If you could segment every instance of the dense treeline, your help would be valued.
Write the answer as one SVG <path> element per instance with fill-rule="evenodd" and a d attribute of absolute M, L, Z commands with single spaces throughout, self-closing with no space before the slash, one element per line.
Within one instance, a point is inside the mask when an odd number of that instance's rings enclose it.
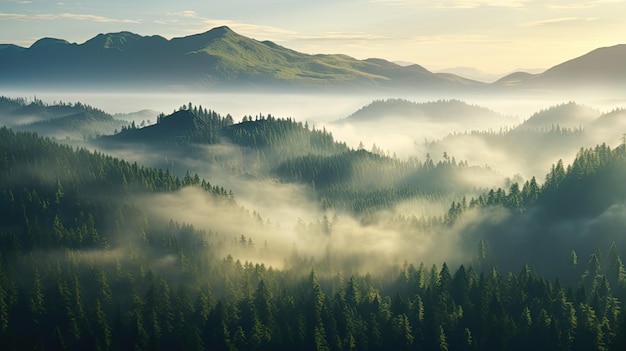
<path fill-rule="evenodd" d="M 471 167 L 462 161 L 457 163 L 454 157 L 449 157 L 445 152 L 442 159 L 435 163 L 429 155 L 424 162 L 414 159 L 404 160 L 360 149 L 328 156 L 318 155 L 307 155 L 286 160 L 274 169 L 274 174 L 283 181 L 300 182 L 308 185 L 315 190 L 324 208 L 332 208 L 349 211 L 354 214 L 367 214 L 382 208 L 390 208 L 397 204 L 411 199 L 424 198 L 441 198 L 442 194 L 456 195 L 474 191 L 476 184 L 464 179 L 465 176 L 492 176 L 491 172 L 488 168 Z"/>
<path fill-rule="evenodd" d="M 0 100 L 0 122 L 17 130 L 24 131 L 34 131 L 41 135 L 62 139 L 80 140 L 93 138 L 112 133 L 128 124 L 126 121 L 119 120 L 104 111 L 79 102 L 74 103 L 56 102 L 52 104 L 48 104 L 36 98 L 31 102 L 21 98 L 9 98 L 2 96 Z"/>
<path fill-rule="evenodd" d="M 189 185 L 199 186 L 211 193 L 226 197 L 233 196 L 224 189 L 200 179 L 197 175 L 178 178 L 168 171 L 140 166 L 136 163 L 130 163 L 102 154 L 60 145 L 31 133 L 15 133 L 4 127 L 0 129 L 0 179 L 2 186 L 0 209 L 4 217 L 0 239 L 3 249 L 10 251 L 20 249 L 28 251 L 35 247 L 46 249 L 55 246 L 106 247 L 110 241 L 102 232 L 112 223 L 121 228 L 127 222 L 133 222 L 138 214 L 130 202 L 130 195 L 146 192 L 173 191 Z"/>
<path fill-rule="evenodd" d="M 472 192 L 481 185 L 475 182 L 481 176 L 495 177 L 489 169 L 481 167 L 469 167 L 465 161 L 458 162 L 444 152 L 442 160 L 435 162 L 428 156 L 424 162 L 415 159 L 403 160 L 387 155 L 374 144 L 370 152 L 361 147 L 357 150 L 351 149 L 344 143 L 336 141 L 331 133 L 288 118 L 278 118 L 271 115 L 244 116 L 241 122 L 233 124 L 231 116 L 223 117 L 215 112 L 189 103 L 168 116 L 162 115 L 158 117 L 158 123 L 144 128 L 138 128 L 133 125 L 114 136 L 102 138 L 98 145 L 112 147 L 121 141 L 124 148 L 127 142 L 134 143 L 138 142 L 150 145 L 163 161 L 157 165 L 171 167 L 171 160 L 190 157 L 203 162 L 209 173 L 217 169 L 239 176 L 261 179 L 276 178 L 282 182 L 303 183 L 314 190 L 324 209 L 331 208 L 356 214 L 369 215 L 378 209 L 390 207 L 403 201 L 418 197 L 429 197 L 443 193 L 455 194 Z"/>
<path fill-rule="evenodd" d="M 315 155 L 326 156 L 348 151 L 349 149 L 346 144 L 335 141 L 332 135 L 324 129 L 318 130 L 309 127 L 307 123 L 297 122 L 291 118 L 277 118 L 271 115 L 257 115 L 254 119 L 250 116 L 244 116 L 242 122 L 224 129 L 222 134 L 231 142 L 245 148 L 249 154 L 254 154 L 257 162 L 267 170 L 290 158 L 308 155 Z"/>
<path fill-rule="evenodd" d="M 522 185 L 516 182 L 512 183 L 508 191 L 501 188 L 493 189 L 469 201 L 469 205 L 458 202 L 453 202 L 448 213 L 448 219 L 451 224 L 464 210 L 478 206 L 502 206 L 518 212 L 523 212 L 531 206 L 539 206 L 546 209 L 546 217 L 552 218 L 590 216 L 597 215 L 612 205 L 626 198 L 626 188 L 621 180 L 626 173 L 626 146 L 622 145 L 614 149 L 604 144 L 591 149 L 585 149 L 581 148 L 572 164 L 566 168 L 561 160 L 552 166 L 544 181 L 543 185 L 539 186 L 534 176 Z"/>
<path fill-rule="evenodd" d="M 468 350 L 491 349 L 524 350 L 531 348 L 550 350 L 620 350 L 624 342 L 624 316 L 618 295 L 624 296 L 623 271 L 621 282 L 615 285 L 595 256 L 591 258 L 578 286 L 564 287 L 557 281 L 548 281 L 539 277 L 526 265 L 517 273 L 502 273 L 495 269 L 479 272 L 470 267 L 461 266 L 453 272 L 445 263 L 440 267 L 408 266 L 387 272 L 386 277 L 354 274 L 349 279 L 322 266 L 303 277 L 294 270 L 277 270 L 258 264 L 195 255 L 190 247 L 190 256 L 176 258 L 169 272 L 153 273 L 141 252 L 136 252 L 128 259 L 112 258 L 108 261 L 80 251 L 69 250 L 54 257 L 22 256 L 17 269 L 4 258 L 0 281 L 0 339 L 6 349 L 44 348 L 63 349 L 148 349 L 163 348 L 248 350 L 253 349 L 305 349 L 328 350 L 371 349 L 455 349 Z M 200 276 L 192 273 L 197 267 L 201 270 Z M 181 230 L 170 226 L 169 231 Z M 195 262 L 202 257 L 204 263 Z"/>
<path fill-rule="evenodd" d="M 20 116 L 35 116 L 44 119 L 51 119 L 63 116 L 67 116 L 75 114 L 87 112 L 99 116 L 112 116 L 99 109 L 80 102 L 73 103 L 61 102 L 55 102 L 51 104 L 46 103 L 39 99 L 35 98 L 30 102 L 23 98 L 9 98 L 4 96 L 0 96 L 0 114 L 9 116 L 18 120 Z M 7 123 L 12 121 L 6 120 Z M 10 122 L 9 125 L 14 124 Z"/>
<path fill-rule="evenodd" d="M 177 146 L 185 148 L 197 143 L 204 144 L 213 144 L 219 142 L 218 138 L 222 129 L 233 124 L 233 118 L 229 115 L 223 116 L 216 112 L 205 108 L 200 105 L 196 105 L 190 104 L 182 106 L 178 110 L 167 116 L 162 113 L 157 116 L 157 123 L 139 129 L 133 122 L 129 127 L 121 129 L 120 133 L 102 140 L 105 146 L 107 141 L 112 142 L 117 142 L 134 143 L 138 142 L 159 145 Z"/>
<path fill-rule="evenodd" d="M 452 269 L 448 264 L 387 266 L 371 272 L 342 270 L 348 259 L 376 261 L 374 257 L 359 257 L 339 249 L 314 258 L 294 249 L 287 256 L 266 240 L 281 224 L 264 223 L 259 214 L 237 207 L 232 193 L 189 172 L 180 177 L 168 170 L 146 167 L 99 153 L 60 145 L 31 133 L 16 133 L 0 128 L 0 294 L 0 345 L 7 350 L 38 349 L 222 349 L 226 350 L 303 349 L 311 350 L 394 349 L 480 350 L 484 349 L 621 350 L 626 343 L 626 316 L 621 309 L 626 297 L 626 270 L 620 255 L 625 241 L 606 242 L 624 227 L 620 209 L 626 194 L 623 178 L 626 173 L 626 148 L 601 145 L 591 149 L 581 149 L 571 166 L 556 162 L 541 185 L 535 178 L 486 191 L 466 201 L 461 190 L 437 191 L 442 184 L 459 184 L 458 174 L 475 169 L 444 154 L 442 161 L 400 160 L 377 151 L 354 150 L 334 141 L 331 134 L 288 119 L 246 117 L 239 125 L 202 107 L 185 106 L 169 117 L 161 116 L 157 127 L 189 127 L 197 132 L 178 138 L 173 145 L 193 148 L 197 142 L 211 145 L 224 137 L 240 147 L 241 160 L 255 160 L 281 180 L 309 184 L 324 208 L 347 209 L 358 216 L 363 229 L 371 223 L 410 237 L 426 230 L 440 236 L 459 235 L 468 247 L 480 243 L 473 260 Z M 175 217 L 184 212 L 173 209 L 163 218 L 146 208 L 165 204 L 153 195 L 185 196 L 190 189 L 213 204 L 201 230 Z M 457 196 L 446 216 L 421 217 L 397 215 L 376 218 L 376 213 L 405 201 L 441 202 Z M 307 224 L 300 221 L 292 235 L 315 235 L 340 243 L 342 225 L 340 216 Z M 498 211 L 508 213 L 483 242 L 473 233 L 491 230 L 479 221 L 471 222 L 471 216 L 492 215 Z M 496 240 L 507 241 L 516 230 L 524 234 L 513 242 L 518 265 L 503 265 L 503 256 L 512 256 Z M 252 233 L 218 233 L 222 220 L 249 223 Z M 575 225 L 587 219 L 598 223 L 583 240 Z M 549 252 L 551 261 L 534 261 L 523 241 L 527 240 L 536 252 Z M 544 228 L 562 228 L 571 236 L 553 239 Z M 614 228 L 603 222 L 602 215 L 612 210 L 618 214 Z M 537 272 L 546 272 L 546 262 L 556 262 L 549 279 Z M 142 130 L 132 126 L 121 134 L 132 134 Z M 419 262 L 425 258 L 415 255 L 406 261 Z"/>
<path fill-rule="evenodd" d="M 11 98 L 4 96 L 0 96 L 0 110 L 4 114 L 10 113 L 22 107 L 27 105 L 27 103 L 26 99 L 22 98 Z"/>

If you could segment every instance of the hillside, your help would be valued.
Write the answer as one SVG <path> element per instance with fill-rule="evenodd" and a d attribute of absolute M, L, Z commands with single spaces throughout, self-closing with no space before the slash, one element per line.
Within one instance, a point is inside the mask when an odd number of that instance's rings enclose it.
<path fill-rule="evenodd" d="M 595 120 L 601 115 L 600 111 L 589 107 L 580 105 L 573 102 L 557 105 L 540 111 L 534 114 L 518 127 L 518 129 L 527 129 L 548 130 L 558 126 L 561 128 L 576 129 L 583 128 Z"/>
<path fill-rule="evenodd" d="M 458 122 L 462 124 L 464 120 L 472 120 L 479 117 L 482 119 L 497 120 L 502 120 L 504 117 L 493 111 L 483 107 L 468 104 L 459 100 L 442 100 L 419 103 L 401 99 L 376 100 L 353 113 L 342 121 L 356 122 L 367 121 L 379 121 L 386 120 L 389 122 L 410 120 L 416 122 Z"/>
<path fill-rule="evenodd" d="M 623 228 L 626 162 L 623 146 L 614 150 L 604 146 L 581 151 L 570 168 L 558 161 L 541 186 L 534 181 L 491 190 L 469 201 L 455 200 L 444 218 L 394 217 L 377 233 L 380 223 L 356 224 L 333 215 L 285 229 L 237 207 L 231 194 L 191 174 L 179 179 L 169 172 L 123 161 L 109 156 L 63 146 L 30 133 L 16 133 L 0 127 L 0 209 L 6 218 L 0 224 L 0 341 L 6 349 L 173 349 L 332 349 L 342 350 L 353 346 L 363 350 L 400 349 L 524 350 L 539 347 L 551 350 L 620 350 L 626 337 L 622 305 L 626 298 L 626 271 L 620 253 L 624 251 Z M 458 264 L 419 262 L 430 250 L 451 255 L 474 251 Z M 195 218 L 201 229 L 183 221 Z M 387 262 L 397 252 L 404 254 L 392 263 Z"/>
<path fill-rule="evenodd" d="M 37 99 L 30 102 L 22 98 L 10 98 L 2 96 L 0 100 L 0 125 L 4 125 L 20 131 L 28 131 L 35 132 L 41 135 L 62 139 L 82 140 L 114 133 L 130 123 L 116 119 L 106 112 L 80 102 L 72 103 L 61 102 L 49 104 Z"/>
<path fill-rule="evenodd" d="M 601 88 L 609 89 L 614 88 L 623 88 L 626 83 L 626 44 L 615 45 L 615 46 L 599 48 L 580 56 L 554 66 L 544 72 L 534 75 L 521 73 L 517 73 L 504 77 L 497 81 L 492 85 L 537 89 L 552 89 L 556 88 L 585 90 Z"/>
<path fill-rule="evenodd" d="M 59 139 L 68 139 L 79 140 L 95 138 L 104 135 L 112 134 L 128 125 L 127 121 L 115 120 L 112 116 L 105 113 L 94 111 L 85 111 L 61 117 L 34 122 L 27 124 L 13 127 L 17 131 L 30 131 L 35 132 L 43 136 L 53 137 Z"/>
<path fill-rule="evenodd" d="M 452 88 L 464 86 L 480 86 L 480 83 L 453 76 L 438 76 L 417 65 L 403 67 L 381 59 L 358 60 L 345 55 L 310 55 L 297 52 L 268 41 L 258 41 L 238 34 L 226 27 L 217 27 L 207 32 L 168 40 L 159 36 L 142 36 L 128 32 L 101 34 L 81 44 L 70 43 L 60 39 L 44 38 L 21 50 L 0 50 L 2 84 L 15 86 L 30 85 L 70 86 L 82 84 L 105 86 L 111 84 L 133 86 L 151 84 L 167 86 L 198 87 L 252 87 L 267 86 L 288 87 L 292 86 L 311 87 L 402 87 L 415 89 L 426 88 Z"/>
<path fill-rule="evenodd" d="M 229 115 L 223 117 L 215 112 L 196 106 L 195 110 L 191 109 L 181 109 L 168 116 L 162 114 L 157 117 L 157 123 L 143 127 L 137 127 L 134 121 L 129 128 L 124 128 L 118 134 L 102 138 L 101 141 L 105 145 L 108 143 L 142 143 L 156 145 L 163 145 L 167 144 L 176 145 L 188 145 L 191 143 L 198 143 L 211 144 L 216 142 L 221 129 L 233 123 L 232 117 Z"/>

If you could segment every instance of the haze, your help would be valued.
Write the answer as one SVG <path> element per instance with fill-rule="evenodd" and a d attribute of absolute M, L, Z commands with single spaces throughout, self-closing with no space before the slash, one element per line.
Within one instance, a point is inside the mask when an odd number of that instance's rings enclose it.
<path fill-rule="evenodd" d="M 400 350 L 622 350 L 626 340 L 626 268 L 619 254 L 626 252 L 626 44 L 623 44 L 625 1 L 420 1 L 386 0 L 232 2 L 93 2 L 73 3 L 13 0 L 0 2 L 0 271 L 0 345 L 9 350 L 37 349 Z M 520 68 L 527 70 L 498 78 Z"/>
<path fill-rule="evenodd" d="M 447 0 L 439 2 L 384 0 L 317 1 L 313 4 L 305 1 L 274 1 L 270 3 L 244 0 L 219 3 L 188 1 L 181 3 L 154 0 L 147 9 L 143 3 L 111 1 L 105 5 L 97 2 L 82 3 L 8 0 L 0 3 L 0 42 L 28 46 L 41 37 L 53 37 L 81 43 L 99 33 L 116 32 L 123 29 L 145 35 L 157 34 L 170 38 L 203 32 L 217 26 L 227 25 L 239 33 L 260 40 L 271 40 L 281 45 L 306 53 L 342 53 L 361 59 L 374 57 L 420 64 L 432 71 L 461 66 L 472 67 L 490 74 L 502 74 L 521 69 L 545 69 L 598 47 L 619 44 L 626 29 L 621 14 L 626 13 L 626 3 L 622 1 L 475 1 Z"/>

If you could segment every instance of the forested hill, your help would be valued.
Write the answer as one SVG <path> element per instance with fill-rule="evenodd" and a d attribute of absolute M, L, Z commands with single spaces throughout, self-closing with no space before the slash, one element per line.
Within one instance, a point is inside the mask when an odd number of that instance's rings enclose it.
<path fill-rule="evenodd" d="M 219 168 L 234 175 L 304 184 L 314 191 L 323 207 L 358 214 L 371 213 L 376 210 L 391 207 L 403 201 L 436 194 L 437 197 L 468 192 L 474 189 L 500 183 L 504 179 L 485 167 L 471 167 L 444 154 L 445 160 L 435 163 L 429 158 L 423 162 L 415 160 L 405 161 L 395 158 L 376 148 L 371 151 L 350 149 L 345 143 L 335 141 L 332 134 L 324 128 L 318 129 L 290 118 L 278 118 L 271 115 L 244 116 L 241 122 L 233 124 L 230 116 L 222 117 L 217 113 L 189 104 L 171 115 L 159 117 L 157 124 L 142 128 L 125 128 L 119 134 L 100 138 L 98 144 L 104 147 L 134 147 L 135 142 L 149 147 L 141 151 L 157 157 L 167 156 L 171 159 L 191 158 L 195 161 L 202 161 L 209 173 Z"/>
<path fill-rule="evenodd" d="M 482 123 L 488 122 L 490 126 L 491 123 L 499 121 L 501 122 L 505 121 L 505 117 L 489 109 L 475 105 L 471 105 L 459 100 L 442 100 L 419 103 L 402 99 L 389 99 L 385 100 L 376 100 L 360 109 L 339 122 L 368 122 L 385 120 L 389 123 L 399 120 L 411 120 L 415 122 L 435 122 L 444 123 L 455 122 L 461 124 L 471 122 L 475 119 L 480 119 Z"/>
<path fill-rule="evenodd" d="M 29 131 L 36 132 L 41 135 L 62 139 L 82 140 L 89 138 L 95 138 L 101 135 L 112 134 L 128 124 L 128 122 L 120 120 L 101 110 L 79 102 L 74 103 L 56 102 L 52 104 L 45 103 L 37 98 L 30 102 L 25 99 L 2 97 L 0 99 L 0 125 L 5 125 L 21 131 Z"/>
<path fill-rule="evenodd" d="M 623 179 L 626 175 L 626 154 L 624 144 L 614 150 L 604 144 L 591 149 L 581 149 L 571 166 L 566 166 L 559 160 L 546 176 L 544 184 L 540 186 L 534 178 L 522 184 L 514 183 L 507 189 L 498 188 L 487 191 L 481 195 L 468 201 L 453 202 L 446 217 L 448 224 L 463 227 L 463 235 L 474 240 L 484 240 L 489 246 L 493 261 L 508 269 L 519 265 L 521 259 L 539 269 L 541 273 L 559 277 L 566 283 L 574 283 L 575 272 L 582 274 L 588 267 L 582 262 L 577 262 L 577 256 L 586 258 L 593 254 L 601 256 L 597 250 L 606 250 L 612 246 L 622 252 L 626 251 L 626 239 L 624 235 L 624 224 L 626 189 Z M 623 276 L 624 266 L 613 262 L 605 269 L 613 275 Z M 492 217 L 474 222 L 474 216 L 478 213 L 488 213 Z M 569 273 L 562 271 L 565 263 L 572 269 Z"/>
<path fill-rule="evenodd" d="M 380 150 L 369 151 L 359 149 L 328 156 L 311 154 L 286 160 L 272 170 L 273 174 L 283 181 L 297 182 L 307 184 L 315 191 L 323 206 L 360 215 L 372 214 L 377 211 L 391 208 L 405 201 L 421 199 L 439 200 L 471 192 L 475 189 L 484 187 L 489 180 L 499 184 L 503 179 L 487 167 L 470 166 L 462 161 L 458 162 L 444 154 L 444 160 L 435 162 L 428 156 L 424 162 L 415 159 L 403 160 L 386 155 Z"/>
<path fill-rule="evenodd" d="M 4 214 L 0 226 L 0 344 L 4 350 L 47 349 L 145 350 L 164 349 L 274 350 L 279 349 L 326 350 L 434 349 L 485 350 L 622 350 L 626 339 L 626 319 L 622 307 L 626 294 L 626 275 L 617 245 L 598 249 L 585 264 L 574 256 L 570 280 L 580 283 L 566 284 L 537 275 L 530 266 L 521 264 L 512 271 L 500 270 L 489 265 L 491 243 L 479 250 L 473 265 L 461 266 L 410 264 L 347 276 L 336 268 L 337 256 L 327 255 L 316 262 L 293 249 L 282 268 L 236 259 L 228 253 L 276 255 L 270 245 L 257 245 L 246 235 L 237 233 L 235 240 L 167 218 L 155 218 L 146 207 L 165 205 L 150 197 L 138 207 L 136 195 L 189 195 L 189 191 L 200 193 L 203 199 L 217 203 L 213 211 L 203 212 L 208 228 L 219 224 L 233 200 L 227 192 L 192 175 L 177 179 L 171 173 L 60 145 L 30 133 L 16 133 L 0 127 L 0 213 Z M 611 186 L 614 177 L 603 178 L 614 165 L 623 172 L 622 150 L 599 149 L 581 152 L 580 163 L 566 171 L 557 164 L 540 196 L 561 196 L 574 189 L 566 184 L 594 178 Z M 243 210 L 235 217 L 238 223 L 250 221 Z M 171 203 L 177 197 L 164 197 Z M 623 186 L 615 194 L 622 196 Z"/>
<path fill-rule="evenodd" d="M 266 162 L 273 165 L 290 158 L 311 154 L 318 155 L 332 155 L 350 150 L 345 143 L 334 140 L 332 134 L 323 129 L 310 128 L 307 123 L 298 122 L 290 118 L 277 118 L 271 115 L 264 116 L 260 115 L 253 120 L 250 116 L 244 118 L 242 122 L 228 127 L 223 130 L 222 135 L 234 144 L 242 147 L 252 152 L 263 152 Z"/>
<path fill-rule="evenodd" d="M 150 150 L 160 152 L 167 151 L 176 153 L 184 150 L 186 154 L 215 163 L 221 163 L 223 157 L 234 158 L 229 162 L 237 162 L 245 171 L 265 172 L 286 159 L 310 154 L 321 155 L 330 155 L 350 150 L 346 144 L 335 141 L 332 135 L 324 129 L 318 130 L 291 118 L 277 118 L 271 115 L 244 116 L 242 122 L 234 124 L 231 115 L 222 116 L 218 113 L 190 103 L 169 116 L 159 115 L 156 124 L 141 128 L 137 127 L 133 124 L 116 135 L 105 136 L 96 141 L 102 147 L 115 147 L 119 145 L 140 144 L 147 146 Z M 219 145 L 234 149 L 226 156 L 206 146 Z"/>
<path fill-rule="evenodd" d="M 522 129 L 548 130 L 557 126 L 568 129 L 576 129 L 585 127 L 603 114 L 598 110 L 585 106 L 579 105 L 571 101 L 564 104 L 560 104 L 540 111 L 534 114 L 517 128 Z"/>
<path fill-rule="evenodd" d="M 1 95 L 0 100 L 0 116 L 2 116 L 2 121 L 8 125 L 24 124 L 23 119 L 28 118 L 36 119 L 34 121 L 52 119 L 60 117 L 72 115 L 83 112 L 90 112 L 96 114 L 107 114 L 103 111 L 80 102 L 74 103 L 57 102 L 50 104 L 46 103 L 36 98 L 29 102 L 25 99 L 16 98 L 9 98 Z"/>
<path fill-rule="evenodd" d="M 105 113 L 98 111 L 86 111 L 52 119 L 39 121 L 23 125 L 12 127 L 17 131 L 33 131 L 41 135 L 53 137 L 59 139 L 66 139 L 81 140 L 95 138 L 102 135 L 111 134 L 127 126 L 128 122 L 115 119 L 111 116 Z"/>
<path fill-rule="evenodd" d="M 167 116 L 162 114 L 157 117 L 157 123 L 152 125 L 141 128 L 137 128 L 134 123 L 130 126 L 121 130 L 118 134 L 104 138 L 103 142 L 142 143 L 160 145 L 188 145 L 194 143 L 201 143 L 210 144 L 217 143 L 221 129 L 233 123 L 233 119 L 230 115 L 222 116 L 214 111 L 208 110 L 201 106 L 192 108 L 191 103 L 188 108 L 182 109 Z"/>
<path fill-rule="evenodd" d="M 111 230 L 110 223 L 117 222 L 118 229 L 135 222 L 133 215 L 138 213 L 127 200 L 141 193 L 169 192 L 191 185 L 200 186 L 210 193 L 228 197 L 227 190 L 211 185 L 197 176 L 180 179 L 168 171 L 145 167 L 83 149 L 75 150 L 68 146 L 60 145 L 31 133 L 15 133 L 3 126 L 0 130 L 0 181 L 3 185 L 2 194 L 2 212 L 4 216 L 2 223 L 2 248 L 10 251 L 65 246 L 87 248 L 103 247 L 114 241 L 121 239 L 118 232 Z"/>

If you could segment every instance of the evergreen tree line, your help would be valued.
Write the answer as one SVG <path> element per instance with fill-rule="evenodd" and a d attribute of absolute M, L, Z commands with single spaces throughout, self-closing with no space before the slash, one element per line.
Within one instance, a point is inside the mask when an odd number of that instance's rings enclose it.
<path fill-rule="evenodd" d="M 104 261 L 79 250 L 68 249 L 62 257 L 28 256 L 4 256 L 0 273 L 0 337 L 4 349 L 128 349 L 143 350 L 181 348 L 192 350 L 214 349 L 237 350 L 294 349 L 320 350 L 383 349 L 481 350 L 486 349 L 526 350 L 530 348 L 545 350 L 621 350 L 626 340 L 625 319 L 621 306 L 625 290 L 623 283 L 612 284 L 612 278 L 602 274 L 604 268 L 595 257 L 590 258 L 579 285 L 564 287 L 558 281 L 549 281 L 538 276 L 526 265 L 516 273 L 504 273 L 484 267 L 477 271 L 471 266 L 460 266 L 453 272 L 444 262 L 441 266 L 407 265 L 389 270 L 383 275 L 353 275 L 348 278 L 326 266 L 318 267 L 305 277 L 291 269 L 278 270 L 254 263 L 203 256 L 201 277 L 190 274 L 188 265 L 200 257 L 177 258 L 172 271 L 159 273 L 142 264 L 142 257 L 120 258 Z M 172 278 L 177 274 L 187 275 L 187 280 Z"/>
<path fill-rule="evenodd" d="M 626 188 L 621 180 L 626 173 L 626 146 L 622 145 L 614 149 L 604 144 L 588 149 L 581 148 L 572 164 L 565 167 L 562 160 L 553 164 L 542 185 L 539 185 L 534 176 L 522 185 L 517 182 L 512 183 L 508 191 L 501 188 L 492 189 L 469 201 L 453 202 L 446 217 L 446 221 L 451 224 L 466 210 L 476 207 L 501 206 L 517 212 L 523 212 L 534 206 L 540 206 L 545 209 L 545 216 L 553 218 L 569 218 L 579 216 L 591 216 L 599 214 L 610 206 L 623 200 L 626 195 Z"/>

